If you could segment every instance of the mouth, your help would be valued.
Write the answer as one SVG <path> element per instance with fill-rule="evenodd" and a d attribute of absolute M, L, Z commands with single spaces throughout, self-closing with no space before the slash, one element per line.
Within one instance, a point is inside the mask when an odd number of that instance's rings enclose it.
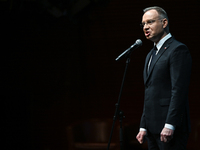
<path fill-rule="evenodd" d="M 150 32 L 149 31 L 145 31 L 145 36 L 148 37 L 150 36 Z"/>

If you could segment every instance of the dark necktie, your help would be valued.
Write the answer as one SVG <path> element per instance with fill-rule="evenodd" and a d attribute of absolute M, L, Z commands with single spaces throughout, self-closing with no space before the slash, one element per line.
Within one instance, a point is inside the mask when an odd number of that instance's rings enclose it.
<path fill-rule="evenodd" d="M 155 45 L 152 52 L 152 57 L 151 62 L 152 62 L 156 53 L 157 49 L 156 45 Z"/>
<path fill-rule="evenodd" d="M 150 71 L 151 65 L 153 61 L 154 57 L 156 54 L 157 49 L 156 44 L 153 49 L 151 54 L 152 58 L 151 59 L 151 63 L 150 61 L 148 72 Z"/>

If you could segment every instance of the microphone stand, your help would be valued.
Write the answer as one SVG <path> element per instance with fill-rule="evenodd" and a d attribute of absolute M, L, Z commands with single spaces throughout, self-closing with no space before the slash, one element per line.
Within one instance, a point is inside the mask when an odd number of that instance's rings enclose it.
<path fill-rule="evenodd" d="M 120 101 L 122 93 L 123 88 L 126 75 L 128 66 L 130 62 L 130 53 L 127 57 L 125 69 L 123 77 L 121 86 L 119 95 L 118 100 L 119 101 L 115 104 L 116 108 L 115 113 L 113 118 L 113 122 L 112 126 L 109 140 L 107 150 L 109 150 L 112 136 L 114 128 L 115 123 L 118 116 L 119 116 L 120 126 L 120 150 L 123 150 L 124 149 L 123 144 L 123 137 L 122 122 L 123 118 L 125 118 L 125 116 L 123 116 L 123 111 L 120 111 L 119 109 L 120 105 Z"/>

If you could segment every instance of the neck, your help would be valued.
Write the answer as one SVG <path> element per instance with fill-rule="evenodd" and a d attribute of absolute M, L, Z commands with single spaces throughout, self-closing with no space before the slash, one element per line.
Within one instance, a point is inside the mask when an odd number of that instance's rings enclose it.
<path fill-rule="evenodd" d="M 156 39 L 154 40 L 156 41 L 152 41 L 156 44 L 170 32 L 165 32 L 164 30 L 163 34 L 162 34 Z"/>

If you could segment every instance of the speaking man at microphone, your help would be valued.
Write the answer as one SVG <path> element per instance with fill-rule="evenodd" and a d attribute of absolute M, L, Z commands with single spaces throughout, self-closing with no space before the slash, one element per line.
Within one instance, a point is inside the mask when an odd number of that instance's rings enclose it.
<path fill-rule="evenodd" d="M 145 91 L 144 103 L 143 112 L 141 118 L 139 133 L 136 137 L 139 142 L 143 143 L 145 137 L 148 143 L 148 150 L 186 150 L 187 142 L 190 130 L 190 124 L 188 95 L 191 71 L 192 61 L 190 53 L 186 45 L 176 40 L 169 31 L 169 20 L 167 14 L 164 9 L 156 6 L 144 9 L 144 13 L 142 17 L 142 21 L 141 26 L 146 38 L 154 43 L 153 49 L 148 53 L 146 57 L 143 75 L 144 79 Z"/>

